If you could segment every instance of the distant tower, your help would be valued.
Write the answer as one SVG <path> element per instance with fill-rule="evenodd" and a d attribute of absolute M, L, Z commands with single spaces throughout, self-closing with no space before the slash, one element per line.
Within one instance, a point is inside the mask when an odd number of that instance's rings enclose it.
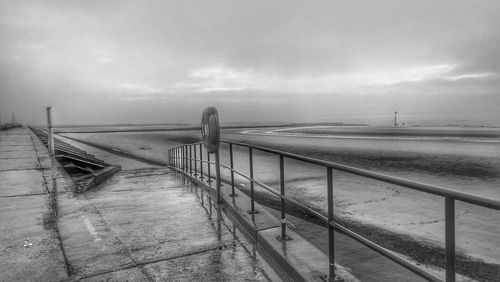
<path fill-rule="evenodd" d="M 398 126 L 397 119 L 397 111 L 395 111 L 394 122 L 394 127 L 397 127 Z"/>

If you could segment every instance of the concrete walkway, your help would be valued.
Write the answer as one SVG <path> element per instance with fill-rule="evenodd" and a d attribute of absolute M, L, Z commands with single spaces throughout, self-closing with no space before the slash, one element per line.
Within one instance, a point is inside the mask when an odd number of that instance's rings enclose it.
<path fill-rule="evenodd" d="M 0 239 L 0 281 L 62 281 L 66 280 L 99 281 L 254 281 L 280 280 L 273 270 L 259 258 L 253 246 L 222 215 L 217 217 L 209 194 L 166 168 L 158 167 L 121 157 L 106 156 L 106 152 L 95 149 L 90 153 L 112 164 L 121 164 L 123 170 L 92 191 L 76 196 L 71 192 L 72 183 L 64 171 L 58 170 L 57 178 L 58 190 L 58 214 L 56 223 L 49 199 L 50 176 L 49 161 L 46 149 L 27 128 L 0 131 L 0 217 L 2 221 Z"/>
<path fill-rule="evenodd" d="M 0 270 L 0 281 L 58 281 L 66 279 L 67 275 L 64 257 L 58 236 L 54 214 L 48 192 L 49 183 L 50 161 L 46 149 L 28 129 L 20 128 L 0 131 Z"/>

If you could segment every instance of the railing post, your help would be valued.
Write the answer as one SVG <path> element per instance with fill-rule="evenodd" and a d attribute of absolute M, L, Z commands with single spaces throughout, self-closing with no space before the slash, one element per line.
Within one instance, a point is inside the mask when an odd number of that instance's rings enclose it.
<path fill-rule="evenodd" d="M 185 167 L 184 164 L 185 159 L 184 158 L 184 147 L 181 147 L 181 168 L 183 171 Z"/>
<path fill-rule="evenodd" d="M 285 189 L 284 168 L 284 159 L 283 155 L 279 155 L 280 177 L 280 191 L 281 199 L 280 203 L 281 215 L 281 235 L 276 238 L 281 241 L 291 240 L 292 238 L 286 234 L 286 202 L 284 198 L 285 194 Z"/>
<path fill-rule="evenodd" d="M 175 164 L 178 169 L 180 167 L 179 158 L 179 148 L 176 148 L 175 153 Z"/>
<path fill-rule="evenodd" d="M 249 160 L 250 180 L 250 188 L 251 204 L 251 208 L 247 213 L 251 214 L 255 214 L 259 212 L 255 210 L 254 204 L 255 200 L 254 189 L 254 184 L 253 165 L 253 152 L 252 147 L 249 147 Z"/>
<path fill-rule="evenodd" d="M 208 181 L 210 187 L 211 185 L 211 181 L 212 183 L 211 176 L 211 168 L 210 157 L 210 153 L 207 151 L 208 172 Z"/>
<path fill-rule="evenodd" d="M 192 168 L 192 145 L 188 145 L 189 151 L 189 172 L 191 175 L 193 171 Z"/>
<path fill-rule="evenodd" d="M 185 145 L 183 145 L 184 151 L 184 159 L 185 165 L 184 163 L 185 172 L 188 172 L 189 170 L 188 161 L 188 157 L 187 146 Z"/>
<path fill-rule="evenodd" d="M 233 148 L 231 143 L 229 143 L 230 162 L 231 174 L 231 182 L 232 192 L 230 196 L 233 197 L 237 196 L 236 192 L 235 194 L 234 177 L 234 170 L 233 172 L 234 167 L 233 152 Z"/>
<path fill-rule="evenodd" d="M 221 194 L 221 187 L 220 168 L 220 157 L 219 152 L 218 150 L 215 154 L 215 160 L 216 178 L 216 190 L 217 198 L 218 212 L 220 212 L 220 205 L 222 201 Z"/>
<path fill-rule="evenodd" d="M 334 229 L 331 223 L 334 219 L 334 208 L 333 189 L 333 185 L 332 168 L 327 166 L 327 186 L 328 208 L 328 234 L 329 256 L 329 281 L 335 281 L 336 276 L 335 273 L 334 245 Z"/>
<path fill-rule="evenodd" d="M 446 262 L 446 282 L 455 282 L 455 204 L 454 199 L 450 196 L 445 196 L 445 240 Z"/>
<path fill-rule="evenodd" d="M 184 154 L 183 158 L 184 162 L 184 171 L 187 172 L 189 168 L 188 166 L 187 159 L 187 149 L 185 145 L 183 145 Z"/>
<path fill-rule="evenodd" d="M 194 159 L 194 173 L 195 171 L 194 175 L 197 177 L 198 176 L 197 163 L 197 154 L 196 145 L 193 145 Z"/>
<path fill-rule="evenodd" d="M 200 146 L 199 150 L 200 158 L 200 175 L 201 175 L 200 179 L 202 180 L 204 179 L 203 170 L 203 159 L 202 148 L 202 144 L 198 145 Z"/>

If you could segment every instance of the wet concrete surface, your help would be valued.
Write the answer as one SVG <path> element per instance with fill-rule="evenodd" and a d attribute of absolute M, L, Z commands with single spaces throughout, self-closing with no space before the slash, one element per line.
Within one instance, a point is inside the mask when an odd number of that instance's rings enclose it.
<path fill-rule="evenodd" d="M 59 230 L 72 276 L 86 281 L 255 281 L 280 280 L 270 267 L 251 250 L 255 246 L 245 240 L 243 235 L 229 226 L 229 220 L 222 215 L 218 216 L 211 195 L 168 168 L 150 165 L 111 154 L 92 147 L 86 150 L 95 156 L 115 165 L 122 165 L 122 170 L 94 189 L 82 195 L 67 194 L 59 198 Z M 89 146 L 72 143 L 80 148 Z"/>
<path fill-rule="evenodd" d="M 279 277 L 259 256 L 254 245 L 248 242 L 222 213 L 217 213 L 211 195 L 165 167 L 153 166 L 97 150 L 91 152 L 98 157 L 105 157 L 109 163 L 121 165 L 126 168 L 86 194 L 75 195 L 72 191 L 74 183 L 59 165 L 56 170 L 57 192 L 57 222 L 49 195 L 52 188 L 52 177 L 47 149 L 29 130 L 20 128 L 0 132 L 1 147 L 0 154 L 0 213 L 0 281 L 231 281 L 280 281 Z"/>
<path fill-rule="evenodd" d="M 30 130 L 22 128 L 16 128 L 0 132 L 0 268 L 0 281 L 59 281 L 67 278 L 64 258 L 55 224 L 55 219 L 51 204 L 47 193 L 48 187 L 46 183 L 44 167 L 37 154 L 37 150 L 44 149 L 34 145 Z"/>
<path fill-rule="evenodd" d="M 239 237 L 235 239 L 233 233 L 227 228 L 218 228 L 214 206 L 212 217 L 210 213 L 210 201 L 208 193 L 204 193 L 202 202 L 201 189 L 192 185 L 183 184 L 178 175 L 165 168 L 146 168 L 120 172 L 105 183 L 85 195 L 61 199 L 59 205 L 60 216 L 59 223 L 61 237 L 72 273 L 75 277 L 97 279 L 96 275 L 106 277 L 113 273 L 123 269 L 137 268 L 141 270 L 133 275 L 143 276 L 145 281 L 170 281 L 174 280 L 203 281 L 266 280 L 266 275 L 259 262 L 240 249 L 249 247 Z M 256 272 L 262 279 L 255 277 Z M 229 247 L 237 244 L 235 248 Z"/>

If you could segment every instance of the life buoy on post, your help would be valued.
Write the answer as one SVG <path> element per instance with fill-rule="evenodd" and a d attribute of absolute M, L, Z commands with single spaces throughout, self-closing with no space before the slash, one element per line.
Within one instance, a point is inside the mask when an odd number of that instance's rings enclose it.
<path fill-rule="evenodd" d="M 213 107 L 208 107 L 203 110 L 201 128 L 201 132 L 204 146 L 209 153 L 214 153 L 218 152 L 220 143 L 220 130 L 219 119 L 217 110 Z"/>
<path fill-rule="evenodd" d="M 220 164 L 219 152 L 220 140 L 220 130 L 219 119 L 217 110 L 213 107 L 208 107 L 203 110 L 201 128 L 201 132 L 204 145 L 207 152 L 211 154 L 215 154 L 216 183 L 216 188 L 218 208 L 218 215 L 220 214 L 221 194 L 221 187 Z"/>

